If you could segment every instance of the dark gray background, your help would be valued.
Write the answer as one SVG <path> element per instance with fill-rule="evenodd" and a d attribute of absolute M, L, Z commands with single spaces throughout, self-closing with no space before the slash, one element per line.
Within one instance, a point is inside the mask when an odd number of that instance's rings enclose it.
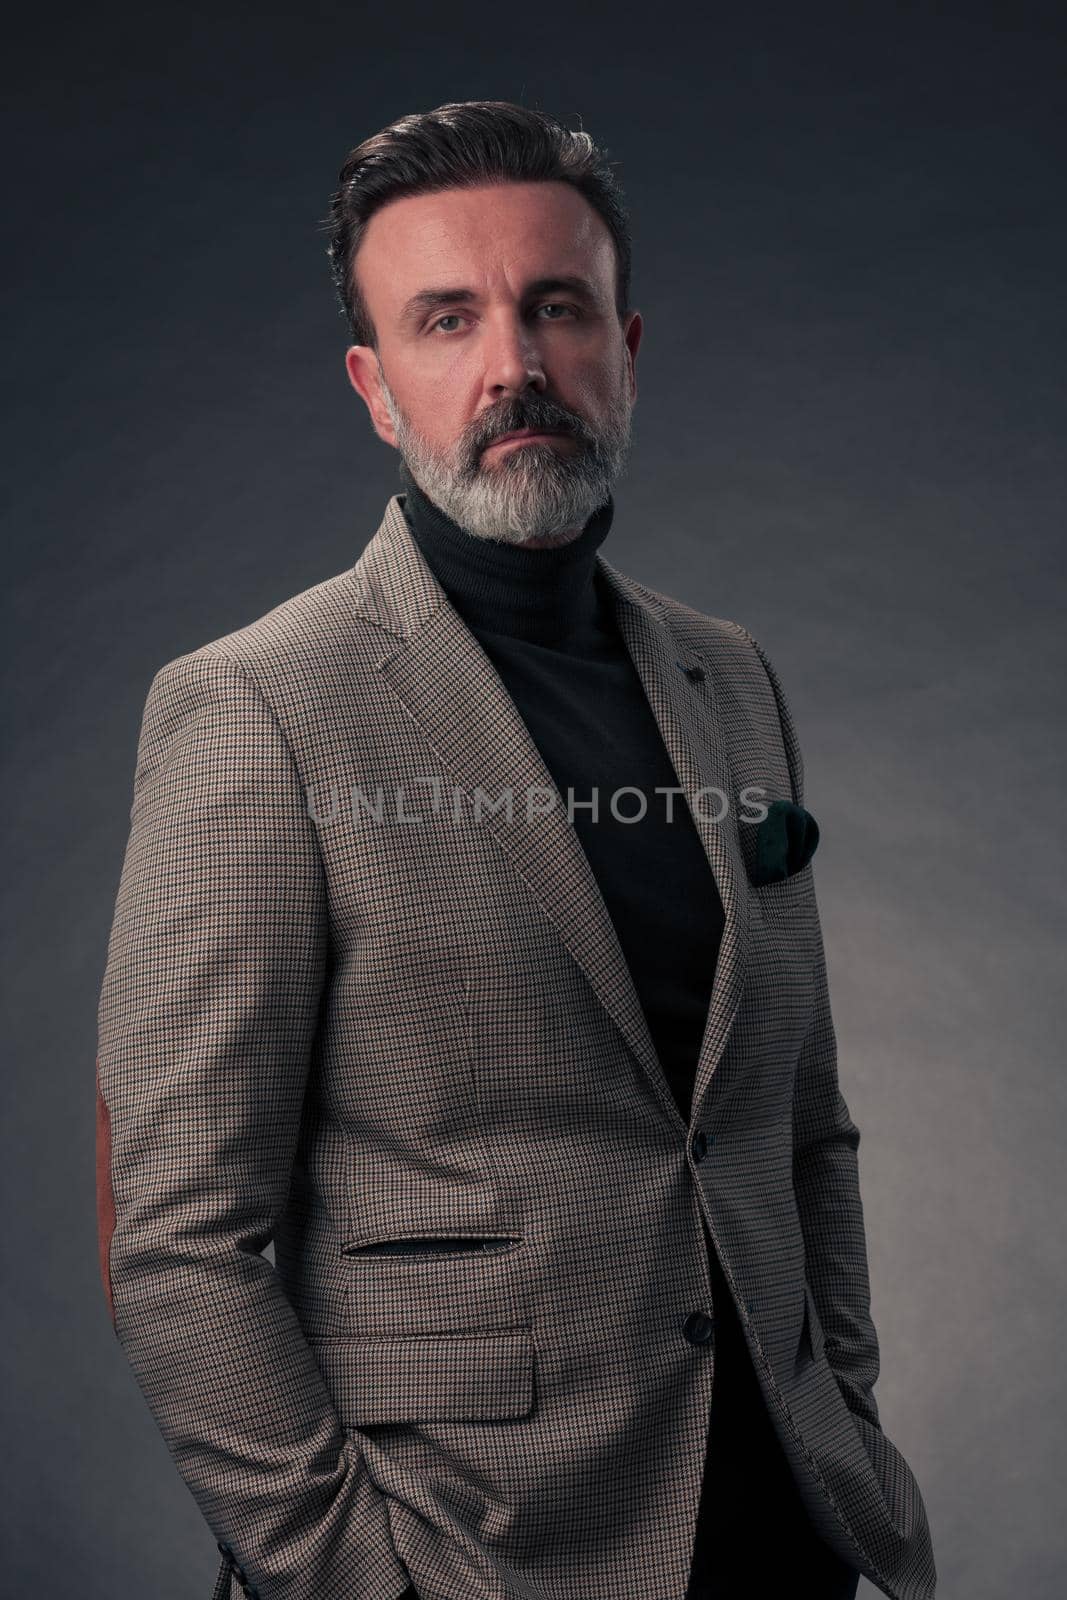
<path fill-rule="evenodd" d="M 333 299 L 319 223 L 346 149 L 400 113 L 477 96 L 521 99 L 587 128 L 615 158 L 634 215 L 634 302 L 645 317 L 633 451 L 605 555 L 626 572 L 755 632 L 784 677 L 805 749 L 808 803 L 823 828 L 816 871 L 847 1100 L 858 1124 L 886 1429 L 908 1456 L 926 1495 L 945 1600 L 1059 1596 L 1065 1581 L 1063 887 L 1064 340 L 1063 41 L 1053 6 L 795 6 L 599 9 L 406 6 L 231 10 L 214 5 L 129 11 L 33 7 L 14 42 L 5 261 L 12 283 L 6 512 L 8 1039 L 14 1047 L 5 1162 L 10 1441 L 4 1465 L 5 1594 L 205 1597 L 216 1566 L 214 1540 L 173 1466 L 111 1330 L 98 1274 L 93 1187 L 95 1010 L 126 835 L 139 713 L 157 667 L 355 562 L 397 486 L 395 454 L 377 440 L 342 371 L 345 331 Z"/>

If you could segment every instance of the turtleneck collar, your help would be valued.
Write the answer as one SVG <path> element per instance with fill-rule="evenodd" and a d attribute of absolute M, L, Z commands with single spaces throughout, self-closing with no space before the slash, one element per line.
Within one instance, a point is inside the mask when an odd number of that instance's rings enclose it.
<path fill-rule="evenodd" d="M 568 544 L 545 549 L 532 549 L 471 535 L 424 494 L 402 459 L 399 472 L 404 489 L 401 506 L 422 555 L 469 627 L 546 644 L 561 643 L 605 627 L 606 601 L 594 581 L 598 549 L 610 530 L 614 512 L 612 496 L 590 516 L 581 534 Z"/>

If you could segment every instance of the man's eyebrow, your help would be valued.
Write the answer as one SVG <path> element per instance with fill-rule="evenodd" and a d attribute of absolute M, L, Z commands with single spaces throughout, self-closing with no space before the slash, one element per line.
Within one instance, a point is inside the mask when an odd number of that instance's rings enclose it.
<path fill-rule="evenodd" d="M 429 288 L 420 291 L 406 301 L 401 311 L 400 320 L 403 324 L 415 323 L 430 311 L 442 305 L 476 300 L 480 296 L 471 288 Z M 525 289 L 525 297 L 547 293 L 566 292 L 595 303 L 598 297 L 597 289 L 590 281 L 579 275 L 553 275 L 532 281 Z"/>

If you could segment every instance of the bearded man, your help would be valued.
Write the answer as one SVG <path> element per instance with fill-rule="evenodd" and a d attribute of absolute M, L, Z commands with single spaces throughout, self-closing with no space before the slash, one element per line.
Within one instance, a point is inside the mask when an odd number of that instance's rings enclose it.
<path fill-rule="evenodd" d="M 351 336 L 345 368 L 378 437 L 400 455 L 401 487 L 354 565 L 158 670 L 144 706 L 127 848 L 100 1003 L 97 1108 L 101 1267 L 116 1332 L 176 1462 L 220 1545 L 215 1600 L 723 1600 L 740 1595 L 854 1597 L 860 1573 L 895 1600 L 929 1600 L 936 1576 L 925 1509 L 911 1470 L 881 1427 L 855 1124 L 840 1090 L 812 863 L 819 828 L 803 802 L 803 763 L 790 708 L 768 654 L 746 629 L 630 579 L 603 557 L 630 443 L 642 318 L 631 306 L 627 209 L 601 149 L 544 114 L 506 102 L 467 102 L 401 118 L 348 155 L 330 211 L 330 257 Z"/>

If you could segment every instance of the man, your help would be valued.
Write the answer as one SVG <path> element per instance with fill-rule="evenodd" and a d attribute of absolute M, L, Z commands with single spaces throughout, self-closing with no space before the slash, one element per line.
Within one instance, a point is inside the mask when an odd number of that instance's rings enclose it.
<path fill-rule="evenodd" d="M 331 257 L 352 335 L 346 368 L 380 438 L 400 452 L 403 485 L 356 565 L 158 671 L 140 734 L 130 832 L 101 998 L 98 1088 L 101 1265 L 116 1331 L 167 1442 L 223 1551 L 215 1595 L 273 1600 L 697 1600 L 704 1595 L 855 1595 L 860 1572 L 897 1600 L 932 1597 L 936 1576 L 924 1506 L 910 1469 L 880 1427 L 855 1128 L 841 1095 L 810 859 L 818 830 L 803 806 L 801 751 L 776 671 L 750 633 L 627 579 L 601 555 L 628 446 L 642 318 L 630 307 L 626 214 L 601 151 L 537 111 L 479 101 L 402 119 L 350 154 L 331 210 Z"/>

